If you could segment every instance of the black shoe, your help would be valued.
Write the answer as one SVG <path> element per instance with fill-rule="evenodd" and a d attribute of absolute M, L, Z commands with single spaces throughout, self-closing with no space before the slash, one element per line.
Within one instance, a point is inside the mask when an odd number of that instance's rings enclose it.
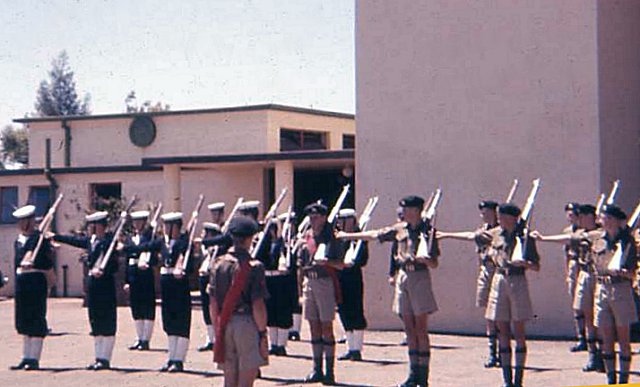
<path fill-rule="evenodd" d="M 22 359 L 20 363 L 18 365 L 12 366 L 11 365 L 10 370 L 21 370 L 25 368 L 28 363 L 28 360 L 24 359 Z"/>
<path fill-rule="evenodd" d="M 485 368 L 491 368 L 498 367 L 500 366 L 500 362 L 498 357 L 496 356 L 490 356 L 486 363 L 484 365 Z"/>
<path fill-rule="evenodd" d="M 34 359 L 32 360 L 31 360 L 25 365 L 24 370 L 26 371 L 39 370 L 39 361 Z"/>
<path fill-rule="evenodd" d="M 333 373 L 327 373 L 322 380 L 322 384 L 325 385 L 336 385 L 335 376 Z"/>
<path fill-rule="evenodd" d="M 407 339 L 405 336 L 399 344 L 401 346 L 407 346 L 408 344 Z"/>
<path fill-rule="evenodd" d="M 321 382 L 324 380 L 324 376 L 321 371 L 317 370 L 315 370 L 305 377 L 304 382 L 305 383 L 314 383 Z"/>
<path fill-rule="evenodd" d="M 338 357 L 338 359 L 339 361 L 350 360 L 352 359 L 353 351 L 349 351 L 344 354 Z"/>
<path fill-rule="evenodd" d="M 278 346 L 275 355 L 278 356 L 287 356 L 287 352 L 285 347 L 283 346 Z"/>
<path fill-rule="evenodd" d="M 150 350 L 150 345 L 149 341 L 140 341 L 139 347 L 138 350 L 142 351 L 146 351 Z"/>
<path fill-rule="evenodd" d="M 341 338 L 336 341 L 338 344 L 342 344 L 346 343 L 347 340 L 346 337 L 343 337 Z"/>
<path fill-rule="evenodd" d="M 279 347 L 274 345 L 271 345 L 269 351 L 268 350 L 269 355 L 276 355 L 278 351 Z"/>
<path fill-rule="evenodd" d="M 141 342 L 142 341 L 138 340 L 136 342 L 127 348 L 130 350 L 140 350 Z"/>
<path fill-rule="evenodd" d="M 183 372 L 184 370 L 184 366 L 182 361 L 174 361 L 168 369 L 168 372 L 171 373 Z"/>
<path fill-rule="evenodd" d="M 588 347 L 586 341 L 582 340 L 580 340 L 580 341 L 570 348 L 570 352 L 578 352 L 587 351 L 588 349 Z"/>
<path fill-rule="evenodd" d="M 98 364 L 98 360 L 96 358 L 96 361 L 94 363 L 90 364 L 85 367 L 87 371 L 88 370 L 91 370 L 95 371 Z"/>
<path fill-rule="evenodd" d="M 350 360 L 353 361 L 362 361 L 362 356 L 360 351 L 352 351 L 351 354 Z"/>
<path fill-rule="evenodd" d="M 398 387 L 415 387 L 417 386 L 416 379 L 415 371 L 412 369 L 411 369 L 407 379 L 402 383 L 397 386 Z"/>
<path fill-rule="evenodd" d="M 299 332 L 294 331 L 290 331 L 288 337 L 289 340 L 294 341 L 300 341 L 300 336 Z"/>
<path fill-rule="evenodd" d="M 214 344 L 210 342 L 206 344 L 197 348 L 198 351 L 201 352 L 212 351 L 214 347 Z"/>
<path fill-rule="evenodd" d="M 97 359 L 97 360 L 94 366 L 94 370 L 98 371 L 99 370 L 107 370 L 111 368 L 110 366 L 110 362 L 108 360 L 102 359 Z"/>
<path fill-rule="evenodd" d="M 174 362 L 170 360 L 161 367 L 159 371 L 162 372 L 168 372 L 168 370 L 172 367 L 173 363 Z"/>

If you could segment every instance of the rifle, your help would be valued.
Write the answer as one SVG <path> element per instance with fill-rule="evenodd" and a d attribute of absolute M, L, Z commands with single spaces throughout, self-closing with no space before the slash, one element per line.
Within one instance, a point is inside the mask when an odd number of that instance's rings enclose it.
<path fill-rule="evenodd" d="M 603 193 L 601 193 L 597 202 L 596 207 L 596 219 L 598 218 L 601 213 L 601 211 L 605 201 L 605 194 Z"/>
<path fill-rule="evenodd" d="M 286 271 L 290 266 L 292 250 L 292 236 L 293 229 L 292 224 L 293 212 L 291 204 L 287 210 L 285 220 L 282 227 L 282 236 L 284 248 L 284 253 L 279 257 L 278 266 L 278 271 Z"/>
<path fill-rule="evenodd" d="M 137 196 L 135 194 L 130 201 L 125 209 L 120 214 L 120 216 L 116 224 L 116 228 L 108 249 L 104 255 L 96 261 L 92 270 L 92 274 L 97 271 L 104 272 L 110 259 L 112 255 L 121 233 L 127 220 L 127 216 L 130 211 L 137 200 Z"/>
<path fill-rule="evenodd" d="M 160 215 L 163 206 L 161 202 L 159 202 L 154 213 L 151 221 L 152 231 L 152 238 L 154 238 L 157 232 L 158 224 L 158 219 Z M 149 267 L 149 263 L 151 256 L 151 252 L 146 251 L 141 253 L 139 258 L 138 265 L 139 269 L 145 270 Z"/>
<path fill-rule="evenodd" d="M 358 221 L 358 226 L 361 231 L 365 231 L 372 214 L 376 207 L 378 202 L 378 197 L 376 196 L 371 198 L 370 198 L 361 215 Z M 346 265 L 354 264 L 353 263 L 359 254 L 363 241 L 359 240 L 351 243 L 345 255 L 345 259 L 344 260 Z"/>
<path fill-rule="evenodd" d="M 60 194 L 38 226 L 39 235 L 37 243 L 33 251 L 26 253 L 20 263 L 20 267 L 29 267 L 33 265 L 34 261 L 38 254 L 45 238 L 45 234 L 49 229 L 51 225 L 56 211 L 63 198 L 63 194 Z"/>
<path fill-rule="evenodd" d="M 199 212 L 204 202 L 204 195 L 200 194 L 198 200 L 188 224 L 190 227 L 189 232 L 189 236 L 187 249 L 185 253 L 181 268 L 182 272 L 186 272 L 188 265 L 189 260 L 192 254 L 193 247 L 193 243 L 195 236 L 195 232 L 197 227 Z"/>
<path fill-rule="evenodd" d="M 433 195 L 428 207 L 426 207 L 422 214 L 422 219 L 426 224 L 431 226 L 431 231 L 428 236 L 428 241 L 426 236 L 421 232 L 418 247 L 416 254 L 417 257 L 424 257 L 431 258 L 430 248 L 433 244 L 435 235 L 435 225 L 436 211 L 442 197 L 442 191 L 439 187 Z"/>
<path fill-rule="evenodd" d="M 209 255 L 202 264 L 200 268 L 200 274 L 209 273 L 211 270 L 216 257 L 217 257 L 220 247 L 219 245 L 214 246 Z M 223 224 L 221 228 L 221 234 L 225 234 L 227 231 L 231 220 L 234 218 L 237 211 L 243 201 L 243 197 L 237 198 L 237 200 L 229 215 Z"/>
<path fill-rule="evenodd" d="M 622 245 L 619 240 L 616 244 L 616 249 L 612 258 L 608 266 L 608 270 L 613 271 L 620 271 L 625 261 L 622 259 L 628 255 L 629 246 L 623 255 Z M 636 227 L 638 219 L 640 215 L 640 202 L 636 207 L 632 215 L 627 222 L 627 226 L 630 232 Z M 629 243 L 634 243 L 633 241 Z"/>
<path fill-rule="evenodd" d="M 525 206 L 521 214 L 518 222 L 517 229 L 523 230 L 523 237 L 520 237 L 516 236 L 516 242 L 511 257 L 511 262 L 520 264 L 525 261 L 524 257 L 526 245 L 528 238 L 528 233 L 529 223 L 534 205 L 540 186 L 540 179 L 538 178 L 532 181 L 532 188 L 526 201 Z M 524 238 L 524 243 L 522 240 Z"/>
<path fill-rule="evenodd" d="M 263 244 L 269 229 L 271 223 L 276 214 L 278 208 L 284 199 L 287 193 L 287 189 L 285 186 L 282 190 L 279 196 L 276 200 L 272 205 L 267 213 L 264 218 L 264 227 L 262 231 L 259 236 L 257 243 L 252 247 L 251 252 L 251 257 L 255 259 L 258 252 Z"/>
<path fill-rule="evenodd" d="M 510 203 L 512 202 L 519 185 L 519 181 L 518 179 L 514 179 L 511 188 L 507 197 L 505 203 Z"/>
<path fill-rule="evenodd" d="M 602 209 L 605 204 L 610 205 L 614 203 L 620 184 L 620 180 L 615 180 L 609 193 L 605 201 L 605 197 L 604 193 L 600 195 L 599 199 L 596 206 L 596 218 L 601 214 Z"/>
<path fill-rule="evenodd" d="M 343 188 L 337 200 L 329 214 L 327 218 L 327 223 L 333 226 L 340 210 L 348 194 L 350 188 L 350 184 L 346 184 Z M 313 260 L 325 260 L 326 250 L 326 243 L 320 243 L 317 247 L 316 251 L 314 255 Z"/>

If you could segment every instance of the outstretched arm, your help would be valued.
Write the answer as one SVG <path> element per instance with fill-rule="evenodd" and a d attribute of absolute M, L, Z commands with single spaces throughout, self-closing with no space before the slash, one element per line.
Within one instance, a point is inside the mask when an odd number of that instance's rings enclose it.
<path fill-rule="evenodd" d="M 475 238 L 475 233 L 473 232 L 469 232 L 465 231 L 461 232 L 452 232 L 436 231 L 436 238 L 439 239 L 452 239 L 468 241 L 473 241 Z"/>

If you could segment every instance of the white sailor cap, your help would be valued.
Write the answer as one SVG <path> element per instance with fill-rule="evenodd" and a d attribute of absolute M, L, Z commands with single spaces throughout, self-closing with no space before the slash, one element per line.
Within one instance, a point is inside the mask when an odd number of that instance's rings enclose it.
<path fill-rule="evenodd" d="M 208 205 L 207 207 L 210 211 L 223 210 L 225 207 L 225 203 L 223 202 L 216 202 Z"/>
<path fill-rule="evenodd" d="M 245 201 L 241 203 L 238 207 L 238 211 L 244 211 L 256 208 L 256 209 L 259 207 L 260 203 L 261 202 L 257 200 L 254 200 L 250 201 Z"/>
<path fill-rule="evenodd" d="M 164 223 L 176 222 L 182 220 L 183 214 L 180 212 L 170 212 L 162 214 L 161 218 Z"/>
<path fill-rule="evenodd" d="M 104 211 L 98 211 L 91 214 L 85 216 L 85 219 L 87 223 L 93 223 L 100 222 L 106 220 L 108 216 L 108 212 Z"/>
<path fill-rule="evenodd" d="M 338 218 L 343 218 L 356 217 L 356 212 L 354 209 L 348 208 L 344 208 L 346 209 L 341 209 L 338 214 Z"/>
<path fill-rule="evenodd" d="M 12 214 L 14 218 L 21 219 L 28 218 L 34 216 L 35 214 L 36 207 L 32 205 L 26 205 L 15 210 Z"/>
<path fill-rule="evenodd" d="M 277 217 L 278 220 L 281 221 L 286 221 L 286 220 L 290 213 L 286 212 L 285 213 L 279 214 Z M 291 218 L 295 218 L 296 215 L 295 212 L 291 212 Z"/>
<path fill-rule="evenodd" d="M 210 231 L 221 232 L 221 228 L 219 225 L 212 222 L 203 222 L 202 225 L 203 229 Z"/>
<path fill-rule="evenodd" d="M 145 210 L 139 210 L 141 211 L 136 211 L 131 213 L 130 215 L 132 220 L 139 220 L 148 219 L 150 212 Z"/>

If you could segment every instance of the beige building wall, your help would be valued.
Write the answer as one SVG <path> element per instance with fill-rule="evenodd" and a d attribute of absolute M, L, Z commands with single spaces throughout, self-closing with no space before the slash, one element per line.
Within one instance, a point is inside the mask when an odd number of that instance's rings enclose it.
<path fill-rule="evenodd" d="M 543 0 L 532 2 L 502 0 L 458 1 L 443 0 L 393 2 L 357 0 L 356 24 L 357 138 L 357 166 L 358 204 L 372 194 L 382 195 L 380 204 L 372 222 L 374 227 L 392 222 L 398 198 L 411 193 L 426 196 L 439 185 L 444 193 L 437 226 L 444 230 L 469 230 L 478 226 L 477 202 L 482 199 L 504 200 L 512 178 L 519 178 L 523 183 L 515 201 L 522 206 L 532 178 L 542 177 L 542 186 L 532 224 L 548 233 L 560 231 L 565 225 L 563 206 L 566 201 L 594 202 L 601 189 L 607 190 L 614 176 L 622 177 L 625 195 L 636 195 L 639 180 L 637 164 L 638 118 L 638 29 L 636 17 L 640 2 L 623 1 Z M 483 313 L 474 307 L 475 279 L 478 264 L 472 244 L 444 240 L 440 267 L 433 273 L 434 287 L 441 310 L 429 321 L 433 330 L 481 333 L 484 329 Z M 564 282 L 563 260 L 559 246 L 540 245 L 542 271 L 528 274 L 536 317 L 529 325 L 529 331 L 536 334 L 572 334 L 570 303 Z M 372 247 L 373 258 L 366 271 L 368 312 L 373 328 L 399 327 L 399 320 L 390 313 L 392 289 L 379 286 L 387 280 L 389 245 Z M 615 126 L 628 137 L 618 153 L 610 145 L 621 137 L 609 138 Z M 615 173 L 602 173 L 611 166 L 619 168 Z M 625 85 L 622 95 L 615 91 Z"/>

